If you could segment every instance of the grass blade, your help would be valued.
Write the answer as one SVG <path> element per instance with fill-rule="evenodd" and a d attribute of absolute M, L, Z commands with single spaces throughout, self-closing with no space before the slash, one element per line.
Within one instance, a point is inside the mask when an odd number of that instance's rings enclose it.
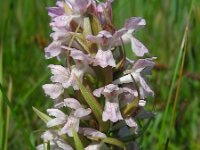
<path fill-rule="evenodd" d="M 176 92 L 174 102 L 172 113 L 172 118 L 171 116 L 170 122 L 169 135 L 165 145 L 166 147 L 167 150 L 168 148 L 168 144 L 169 146 L 170 139 L 172 132 L 172 127 L 173 129 L 176 113 L 176 108 L 178 99 L 179 93 L 181 86 L 182 77 L 183 73 L 183 69 L 185 60 L 186 50 L 186 40 L 188 31 L 188 27 L 186 27 L 185 36 L 185 37 L 182 44 L 183 54 L 181 65 L 179 73 L 179 78 L 178 80 Z"/>
<path fill-rule="evenodd" d="M 7 105 L 6 110 L 6 115 L 5 119 L 6 117 L 5 127 L 4 142 L 4 150 L 7 150 L 8 138 L 9 129 L 10 117 L 10 109 Z M 11 77 L 9 82 L 8 89 L 8 98 L 10 101 L 11 103 L 12 95 L 12 91 L 13 83 L 12 85 L 12 80 Z"/>
<path fill-rule="evenodd" d="M 184 59 L 185 55 L 184 48 L 186 41 L 187 34 L 189 23 L 190 18 L 194 1 L 194 0 L 191 3 L 190 12 L 189 10 L 188 20 L 184 33 L 182 40 L 180 49 L 174 72 L 172 79 L 172 81 L 168 96 L 167 100 L 167 104 L 165 109 L 163 119 L 161 124 L 161 128 L 159 136 L 158 148 L 164 149 L 163 148 L 163 144 L 166 139 L 164 138 L 170 138 L 168 137 L 170 136 L 168 135 L 172 133 L 167 132 L 167 136 L 162 134 L 164 133 L 164 131 L 166 128 L 168 124 L 167 121 L 168 117 L 167 116 L 169 112 L 169 105 L 173 95 L 173 91 L 175 86 L 175 81 L 177 80 L 177 76 L 180 69 L 181 71 L 182 64 L 180 63 L 184 63 Z M 174 103 L 173 109 L 177 108 L 176 107 L 176 100 Z M 165 149 L 167 149 L 168 141 L 170 139 L 167 139 L 167 143 L 167 145 L 165 145 Z M 172 113 L 173 116 L 175 112 L 175 110 L 174 109 Z M 177 92 L 176 94 L 178 94 Z"/>
<path fill-rule="evenodd" d="M 0 91 L 0 146 L 4 145 L 3 144 L 3 126 L 4 122 L 2 112 L 3 114 L 2 110 L 3 112 L 3 102 L 2 104 L 3 100 L 2 94 Z M 3 49 L 1 45 L 0 50 L 0 84 L 3 84 Z M 0 148 L 2 148 L 1 146 Z"/>
<path fill-rule="evenodd" d="M 3 99 L 2 97 L 3 102 L 5 102 L 9 108 L 13 118 L 15 119 L 16 123 L 16 125 L 17 127 L 23 129 L 21 130 L 23 135 L 24 135 L 25 139 L 25 141 L 26 139 L 28 144 L 29 142 L 29 146 L 31 150 L 34 150 L 34 146 L 33 145 L 29 139 L 29 135 L 25 129 L 25 127 L 24 129 L 21 123 L 21 120 L 19 120 L 17 115 L 13 108 L 13 107 L 10 101 L 5 93 L 5 91 L 2 86 L 2 84 L 0 84 L 0 90 L 2 94 Z"/>

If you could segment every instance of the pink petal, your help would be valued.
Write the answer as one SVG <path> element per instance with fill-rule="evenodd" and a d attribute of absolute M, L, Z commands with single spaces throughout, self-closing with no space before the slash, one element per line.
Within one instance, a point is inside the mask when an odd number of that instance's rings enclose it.
<path fill-rule="evenodd" d="M 102 67 L 103 68 L 108 67 L 106 66 L 110 66 L 115 67 L 116 65 L 115 60 L 114 60 L 112 52 L 109 50 L 103 51 L 100 49 L 99 49 L 96 55 L 93 65 L 96 66 L 98 65 Z"/>
<path fill-rule="evenodd" d="M 110 84 L 106 86 L 105 87 L 103 92 L 108 93 L 110 93 L 114 91 L 118 92 L 120 90 L 118 86 L 114 84 Z"/>
<path fill-rule="evenodd" d="M 65 12 L 62 8 L 58 7 L 49 7 L 47 8 L 48 10 L 48 15 L 52 17 L 55 17 L 63 15 Z"/>
<path fill-rule="evenodd" d="M 143 18 L 139 17 L 133 17 L 125 21 L 125 23 L 124 27 L 129 30 L 135 29 L 134 30 L 142 27 L 146 25 L 146 22 Z"/>
<path fill-rule="evenodd" d="M 99 88 L 93 91 L 93 95 L 97 97 L 100 97 L 104 89 L 104 87 L 100 87 L 102 88 Z"/>
<path fill-rule="evenodd" d="M 109 120 L 113 122 L 117 122 L 119 120 L 123 120 L 119 107 L 119 104 L 117 103 L 112 103 L 108 101 L 106 101 L 104 108 L 103 114 L 102 117 L 103 121 L 105 121 Z"/>
<path fill-rule="evenodd" d="M 71 116 L 69 116 L 67 122 L 64 127 L 60 130 L 59 134 L 62 135 L 67 133 L 68 135 L 68 136 L 72 137 L 73 136 L 71 128 L 72 128 L 72 125 L 74 127 L 75 131 L 77 131 L 78 133 L 79 128 L 79 124 L 80 120 L 78 118 Z"/>
<path fill-rule="evenodd" d="M 140 41 L 133 37 L 131 37 L 131 39 L 132 51 L 138 56 L 142 56 L 146 53 L 148 53 L 148 50 Z"/>
<path fill-rule="evenodd" d="M 149 74 L 150 70 L 154 67 L 155 63 L 148 59 L 140 59 L 138 60 L 134 63 L 133 68 L 135 70 L 141 69 L 142 67 L 142 70 L 145 70 L 141 72 L 144 72 L 145 74 Z"/>
<path fill-rule="evenodd" d="M 46 59 L 48 59 L 58 56 L 61 52 L 62 51 L 61 48 L 61 42 L 59 41 L 53 41 L 49 46 L 45 48 L 45 55 Z"/>

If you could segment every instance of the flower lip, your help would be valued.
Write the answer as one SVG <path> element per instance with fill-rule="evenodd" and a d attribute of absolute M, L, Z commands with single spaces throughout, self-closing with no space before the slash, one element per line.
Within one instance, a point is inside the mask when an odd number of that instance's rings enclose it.
<path fill-rule="evenodd" d="M 113 93 L 114 95 L 113 91 L 114 92 L 119 90 L 119 88 L 117 85 L 113 84 L 110 84 L 106 86 L 105 87 L 105 88 L 103 92 L 106 93 Z"/>

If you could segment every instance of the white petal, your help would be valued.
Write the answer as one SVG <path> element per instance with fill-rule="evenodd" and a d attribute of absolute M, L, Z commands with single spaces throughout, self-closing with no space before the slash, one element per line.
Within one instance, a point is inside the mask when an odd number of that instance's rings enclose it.
<path fill-rule="evenodd" d="M 72 128 L 72 126 L 76 129 L 74 130 L 78 132 L 79 128 L 79 124 L 80 120 L 78 118 L 71 116 L 69 116 L 67 122 L 64 127 L 63 127 L 59 133 L 60 135 L 65 134 L 66 134 L 67 132 L 68 136 L 72 137 L 73 136 L 71 128 Z"/>
<path fill-rule="evenodd" d="M 54 137 L 54 136 L 49 130 L 45 132 L 44 132 L 41 137 L 43 137 L 41 138 L 45 141 L 49 141 L 53 139 Z"/>
<path fill-rule="evenodd" d="M 62 148 L 62 150 L 73 150 L 73 148 L 69 145 L 60 141 L 58 141 L 56 142 L 59 148 Z"/>
<path fill-rule="evenodd" d="M 102 145 L 102 143 L 95 143 L 91 144 L 84 149 L 85 150 L 100 150 L 100 149 Z"/>
<path fill-rule="evenodd" d="M 124 76 L 125 76 L 121 77 L 118 79 L 117 80 L 113 81 L 113 84 L 125 84 L 125 83 L 130 83 L 133 82 L 133 78 L 136 80 L 137 80 L 138 73 L 134 73 L 135 72 L 132 73 Z M 133 75 L 131 76 L 131 75 Z M 134 77 L 132 78 L 132 77 Z"/>
<path fill-rule="evenodd" d="M 82 132 L 83 132 L 84 136 L 95 137 L 104 138 L 107 136 L 105 134 L 97 130 L 90 128 L 81 128 Z"/>
<path fill-rule="evenodd" d="M 63 112 L 58 109 L 47 109 L 47 113 L 51 116 L 53 116 L 57 118 L 62 117 L 63 118 L 67 117 L 66 116 Z"/>
<path fill-rule="evenodd" d="M 61 84 L 46 84 L 41 87 L 43 88 L 46 95 L 50 96 L 50 98 L 55 99 L 59 97 L 64 91 L 64 89 Z"/>
<path fill-rule="evenodd" d="M 54 75 L 51 77 L 51 81 L 53 82 L 62 83 L 60 84 L 67 82 L 68 79 L 70 74 L 69 75 L 69 70 L 68 70 L 64 67 L 60 65 L 52 65 L 52 64 L 48 66 L 51 70 L 51 73 Z"/>
<path fill-rule="evenodd" d="M 144 100 L 139 100 L 139 106 L 144 107 L 146 105 L 146 101 Z"/>
<path fill-rule="evenodd" d="M 79 102 L 79 101 L 73 98 L 68 98 L 64 99 L 64 102 L 65 106 L 66 106 L 73 109 L 77 109 L 82 107 L 82 106 Z"/>
<path fill-rule="evenodd" d="M 65 124 L 66 119 L 64 118 L 57 118 L 53 119 L 47 122 L 47 127 L 50 127 L 48 128 L 52 127 L 63 124 L 64 122 Z"/>
<path fill-rule="evenodd" d="M 91 109 L 90 108 L 86 109 L 82 108 L 78 108 L 74 113 L 74 117 L 75 116 L 79 118 L 89 115 L 91 113 Z"/>

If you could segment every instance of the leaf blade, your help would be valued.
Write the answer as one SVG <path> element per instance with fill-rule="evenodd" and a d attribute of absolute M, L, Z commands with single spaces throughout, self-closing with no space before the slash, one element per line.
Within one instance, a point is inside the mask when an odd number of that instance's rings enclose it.
<path fill-rule="evenodd" d="M 126 150 L 126 147 L 124 143 L 117 139 L 108 137 L 106 139 L 105 137 L 102 141 L 102 142 L 116 146 L 124 149 L 125 150 Z"/>
<path fill-rule="evenodd" d="M 104 122 L 102 121 L 102 117 L 103 111 L 100 105 L 94 97 L 81 82 L 76 76 L 76 80 L 77 82 L 82 95 L 83 95 L 83 96 L 85 100 L 92 110 L 92 111 L 94 114 L 100 126 L 100 131 L 104 131 L 108 129 L 108 124 L 109 126 L 108 122 Z"/>
<path fill-rule="evenodd" d="M 40 111 L 34 107 L 32 107 L 32 108 L 36 114 L 37 114 L 40 119 L 42 119 L 46 124 L 49 120 L 53 119 L 52 118 Z"/>
<path fill-rule="evenodd" d="M 84 147 L 78 135 L 73 126 L 71 127 L 73 128 L 71 128 L 73 136 L 76 149 L 77 150 L 84 150 Z"/>

